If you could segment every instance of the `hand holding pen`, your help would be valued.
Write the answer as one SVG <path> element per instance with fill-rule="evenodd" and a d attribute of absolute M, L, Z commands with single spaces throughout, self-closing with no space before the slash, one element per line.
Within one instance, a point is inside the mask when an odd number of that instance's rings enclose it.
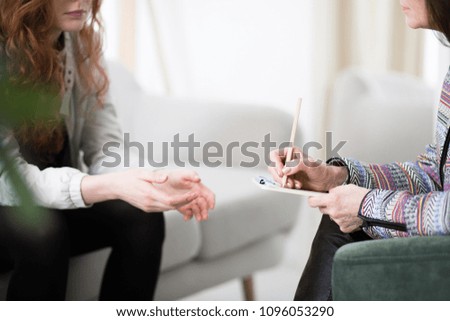
<path fill-rule="evenodd" d="M 284 149 L 279 150 L 275 150 L 270 153 L 270 159 L 275 166 L 268 167 L 275 181 L 279 183 L 282 187 L 324 192 L 328 191 L 332 188 L 340 185 L 346 180 L 347 172 L 345 168 L 332 166 L 328 166 L 322 161 L 313 159 L 304 154 L 302 150 L 294 146 L 294 142 L 302 103 L 302 99 L 300 97 L 297 102 L 297 107 L 294 116 L 290 140 L 290 146 Z"/>

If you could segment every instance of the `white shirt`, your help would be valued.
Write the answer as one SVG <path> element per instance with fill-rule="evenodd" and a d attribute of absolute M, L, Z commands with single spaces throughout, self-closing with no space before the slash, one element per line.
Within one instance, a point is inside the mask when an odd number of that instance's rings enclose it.
<path fill-rule="evenodd" d="M 106 157 L 101 150 L 105 143 L 113 141 L 118 142 L 123 146 L 123 135 L 117 120 L 117 116 L 108 94 L 103 107 L 98 107 L 95 95 L 86 95 L 85 89 L 81 86 L 74 58 L 73 45 L 76 36 L 65 32 L 65 73 L 64 78 L 66 90 L 61 105 L 60 113 L 64 118 L 68 133 L 70 143 L 71 159 L 74 168 L 67 167 L 59 168 L 48 168 L 41 170 L 36 166 L 29 164 L 21 157 L 18 144 L 11 129 L 0 125 L 0 145 L 8 151 L 25 183 L 30 189 L 38 205 L 49 208 L 64 209 L 87 207 L 82 198 L 81 191 L 81 180 L 87 175 L 86 170 L 90 174 L 99 174 L 112 170 L 103 167 L 102 162 Z M 9 175 L 4 163 L 0 162 L 0 204 L 8 206 L 20 205 L 20 202 L 10 181 Z"/>

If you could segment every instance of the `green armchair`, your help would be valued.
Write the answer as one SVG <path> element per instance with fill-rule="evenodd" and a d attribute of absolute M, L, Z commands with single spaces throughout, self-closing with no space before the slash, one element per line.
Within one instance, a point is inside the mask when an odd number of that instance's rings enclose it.
<path fill-rule="evenodd" d="M 333 139 L 349 141 L 339 153 L 372 163 L 384 164 L 396 161 L 414 160 L 433 139 L 433 120 L 435 116 L 435 93 L 420 80 L 405 74 L 395 73 L 377 73 L 360 69 L 351 69 L 342 73 L 336 81 L 330 107 L 329 124 L 328 129 L 333 132 Z M 332 282 L 333 299 L 338 300 L 450 300 L 450 237 L 440 236 L 382 240 L 374 240 L 351 244 L 342 247 L 336 254 L 333 267 Z M 417 124 L 424 126 L 419 134 L 410 136 L 417 131 Z M 404 121 L 404 114 L 408 113 L 408 122 Z"/>
<path fill-rule="evenodd" d="M 332 277 L 333 300 L 371 300 L 380 301 L 401 300 L 405 301 L 420 300 L 450 300 L 450 236 L 433 236 L 431 237 L 416 237 L 396 239 L 366 241 L 347 245 L 339 249 L 334 258 Z"/>

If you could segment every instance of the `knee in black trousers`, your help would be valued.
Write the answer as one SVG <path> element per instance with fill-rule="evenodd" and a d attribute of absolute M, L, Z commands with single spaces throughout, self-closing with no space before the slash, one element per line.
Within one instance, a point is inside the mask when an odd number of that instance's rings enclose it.
<path fill-rule="evenodd" d="M 10 208 L 0 207 L 0 242 L 3 246 L 0 255 L 0 261 L 9 258 L 14 264 L 13 274 L 9 285 L 7 299 L 16 300 L 61 300 L 65 298 L 69 257 L 107 247 L 113 248 L 104 273 L 100 295 L 101 300 L 152 300 L 160 269 L 162 249 L 165 233 L 163 213 L 145 213 L 124 202 L 112 201 L 97 204 L 90 208 L 70 210 L 47 210 L 44 215 L 32 221 L 23 220 Z"/>
<path fill-rule="evenodd" d="M 12 208 L 0 207 L 0 241 L 7 252 L 1 256 L 11 261 L 14 268 L 9 284 L 7 296 L 7 300 L 62 300 L 65 296 L 69 255 L 69 236 L 66 221 L 56 211 L 46 210 L 39 217 L 23 218 Z"/>
<path fill-rule="evenodd" d="M 152 300 L 157 283 L 160 268 L 163 244 L 165 236 L 165 226 L 163 213 L 146 213 L 122 201 L 113 201 L 95 205 L 92 210 L 96 211 L 95 225 L 101 226 L 108 231 L 104 237 L 108 239 L 112 250 L 104 273 L 100 295 L 100 300 Z M 98 236 L 94 229 L 91 239 L 86 241 L 90 243 L 97 243 Z M 86 242 L 85 236 L 78 243 Z"/>
<path fill-rule="evenodd" d="M 366 240 L 371 239 L 362 230 L 354 233 L 343 233 L 335 222 L 330 220 L 329 215 L 323 215 L 318 229 L 312 244 L 309 258 L 305 267 L 297 288 L 294 298 L 297 301 L 318 301 L 331 300 L 332 296 L 331 281 L 332 265 L 335 253 L 343 245 L 357 241 Z"/>

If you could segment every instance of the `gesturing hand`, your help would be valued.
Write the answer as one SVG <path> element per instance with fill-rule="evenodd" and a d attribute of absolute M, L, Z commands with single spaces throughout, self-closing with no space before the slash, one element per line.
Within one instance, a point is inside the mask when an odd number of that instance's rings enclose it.
<path fill-rule="evenodd" d="M 341 231 L 345 233 L 349 233 L 359 229 L 362 223 L 361 219 L 357 217 L 360 205 L 369 190 L 355 185 L 344 185 L 331 189 L 328 194 L 324 195 L 310 197 L 308 201 L 311 207 L 319 209 L 321 213 L 328 214 L 335 223 L 339 225 Z"/>
<path fill-rule="evenodd" d="M 200 178 L 194 171 L 184 170 L 178 170 L 172 171 L 168 170 L 154 171 L 146 169 L 131 169 L 126 171 L 105 175 L 107 185 L 111 192 L 110 194 L 115 198 L 121 199 L 138 208 L 146 212 L 158 212 L 176 209 L 184 215 L 186 220 L 195 216 L 197 220 L 207 219 L 209 210 L 214 208 L 215 204 L 214 195 L 209 189 L 202 184 Z M 86 184 L 90 181 L 86 179 Z"/>
<path fill-rule="evenodd" d="M 167 193 L 157 187 L 166 183 L 168 179 L 167 173 L 160 173 L 145 169 L 131 169 L 126 171 L 110 174 L 107 177 L 109 178 L 110 188 L 117 197 L 140 209 L 146 212 L 157 212 L 170 210 L 188 203 L 198 197 L 197 193 L 190 191 L 185 191 L 174 193 Z"/>
<path fill-rule="evenodd" d="M 158 173 L 167 175 L 168 179 L 164 184 L 154 185 L 159 189 L 165 193 L 170 194 L 194 192 L 197 197 L 186 203 L 176 207 L 177 210 L 184 215 L 184 219 L 188 220 L 194 217 L 199 221 L 208 219 L 208 211 L 214 208 L 215 204 L 215 197 L 214 193 L 201 183 L 201 179 L 194 171 L 188 170 L 176 170 L 172 171 L 158 171 Z"/>

